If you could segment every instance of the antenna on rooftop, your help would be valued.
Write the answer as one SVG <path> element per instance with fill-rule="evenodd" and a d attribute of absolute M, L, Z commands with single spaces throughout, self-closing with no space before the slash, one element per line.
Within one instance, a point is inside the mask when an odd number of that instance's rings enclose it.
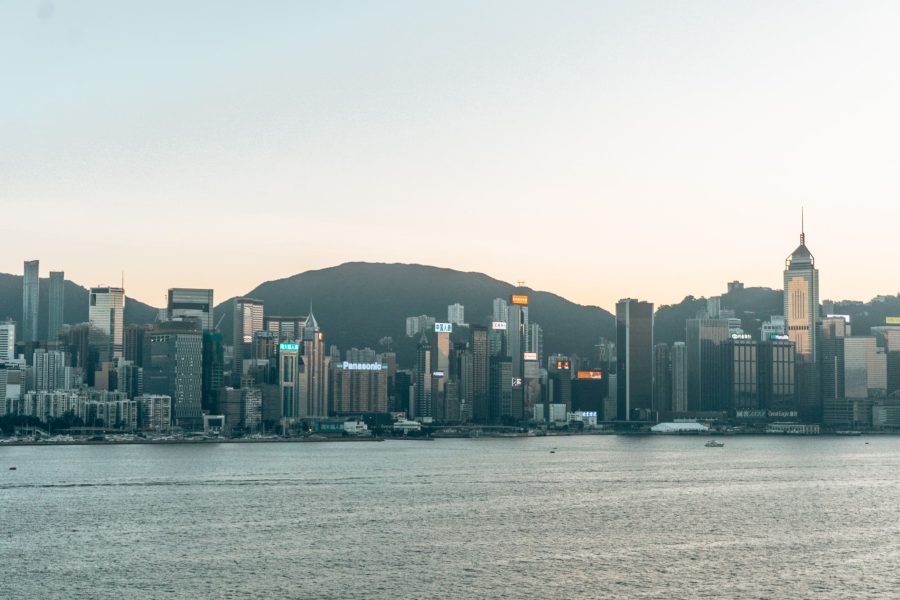
<path fill-rule="evenodd" d="M 805 222 L 804 207 L 801 207 L 801 235 L 800 242 L 801 240 L 801 245 L 805 245 Z"/>

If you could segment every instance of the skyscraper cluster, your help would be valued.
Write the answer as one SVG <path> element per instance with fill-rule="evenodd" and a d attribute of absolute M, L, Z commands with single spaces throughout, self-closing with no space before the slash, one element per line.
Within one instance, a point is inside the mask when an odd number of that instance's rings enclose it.
<path fill-rule="evenodd" d="M 389 335 L 380 338 L 378 351 L 368 348 L 340 349 L 327 343 L 326 332 L 311 309 L 305 314 L 269 314 L 262 299 L 242 297 L 231 300 L 230 339 L 219 328 L 226 313 L 216 314 L 212 289 L 171 288 L 156 324 L 126 323 L 124 287 L 96 286 L 88 291 L 85 323 L 67 323 L 66 286 L 63 271 L 49 272 L 46 314 L 41 309 L 39 261 L 24 262 L 21 323 L 0 322 L 0 414 L 160 431 L 177 428 L 187 431 L 215 429 L 237 434 L 268 430 L 287 434 L 329 430 L 330 420 L 392 415 L 439 427 L 472 423 L 501 427 L 567 426 L 571 422 L 601 422 L 631 431 L 665 420 L 698 420 L 730 427 L 791 429 L 792 424 L 816 424 L 831 429 L 900 428 L 900 317 L 856 336 L 849 315 L 833 314 L 833 304 L 819 301 L 819 271 L 802 232 L 799 245 L 785 260 L 782 314 L 767 315 L 748 328 L 734 302 L 745 290 L 742 282 L 729 282 L 727 294 L 703 300 L 700 310 L 684 320 L 683 338 L 673 343 L 658 342 L 655 307 L 651 302 L 628 298 L 616 303 L 614 340 L 599 339 L 594 356 L 582 357 L 545 347 L 544 329 L 535 320 L 533 299 L 524 288 L 469 310 L 459 301 L 447 305 L 445 320 L 426 314 L 406 317 L 405 331 L 416 351 L 400 365 Z"/>

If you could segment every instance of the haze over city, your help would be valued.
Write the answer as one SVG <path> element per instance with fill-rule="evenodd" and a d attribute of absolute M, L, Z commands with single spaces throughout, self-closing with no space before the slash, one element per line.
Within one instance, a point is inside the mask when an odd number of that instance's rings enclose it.
<path fill-rule="evenodd" d="M 884 292 L 896 270 L 896 241 L 878 229 L 900 217 L 895 141 L 899 133 L 900 5 L 891 2 L 843 3 L 536 3 L 194 3 L 17 2 L 0 5 L 0 57 L 7 93 L 0 105 L 0 194 L 7 223 L 0 272 L 19 273 L 22 261 L 36 257 L 83 285 L 117 284 L 124 270 L 128 294 L 158 307 L 171 286 L 214 287 L 220 299 L 245 293 L 262 281 L 355 260 L 421 263 L 479 272 L 609 309 L 626 295 L 669 304 L 687 295 L 718 295 L 730 279 L 780 289 L 782 262 L 799 235 L 801 206 L 805 206 L 808 243 L 827 272 L 821 283 L 821 298 L 866 300 Z"/>

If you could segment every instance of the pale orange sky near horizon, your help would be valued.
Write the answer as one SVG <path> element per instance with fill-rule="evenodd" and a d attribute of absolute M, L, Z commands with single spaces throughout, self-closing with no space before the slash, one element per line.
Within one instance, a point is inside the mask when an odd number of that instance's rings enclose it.
<path fill-rule="evenodd" d="M 261 282 L 350 261 L 418 263 L 478 272 L 612 310 L 617 299 L 630 296 L 662 304 L 723 293 L 728 280 L 780 289 L 784 259 L 798 244 L 801 206 L 805 206 L 807 241 L 820 269 L 821 298 L 863 300 L 900 291 L 900 250 L 894 228 L 900 217 L 900 73 L 900 3 L 755 2 L 743 4 L 644 2 L 280 3 L 221 4 L 56 2 L 48 13 L 42 1 L 0 5 L 0 64 L 8 93 L 0 103 L 0 191 L 4 222 L 0 271 L 21 274 L 23 260 L 41 259 L 41 274 L 60 269 L 80 285 L 117 284 L 124 270 L 127 295 L 159 307 L 169 287 L 213 287 L 218 302 L 249 291 Z"/>

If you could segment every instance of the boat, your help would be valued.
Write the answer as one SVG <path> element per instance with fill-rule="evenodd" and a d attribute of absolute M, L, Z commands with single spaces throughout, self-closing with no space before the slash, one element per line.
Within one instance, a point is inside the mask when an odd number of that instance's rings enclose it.
<path fill-rule="evenodd" d="M 724 447 L 725 444 L 716 440 L 710 440 L 706 442 L 705 447 Z"/>
<path fill-rule="evenodd" d="M 855 430 L 839 430 L 834 433 L 840 436 L 861 436 L 863 432 Z"/>

